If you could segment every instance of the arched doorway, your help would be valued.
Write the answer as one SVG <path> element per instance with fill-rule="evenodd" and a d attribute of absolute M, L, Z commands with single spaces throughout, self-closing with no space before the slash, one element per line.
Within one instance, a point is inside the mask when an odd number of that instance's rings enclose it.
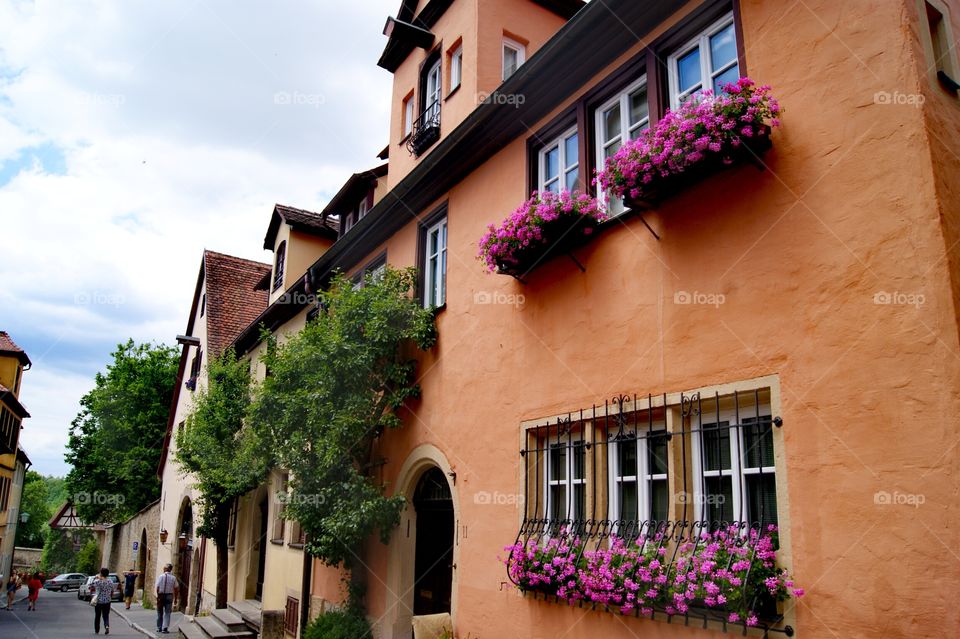
<path fill-rule="evenodd" d="M 449 485 L 443 471 L 434 466 L 422 474 L 414 491 L 413 504 L 416 514 L 416 532 L 414 570 L 414 615 L 424 615 L 451 612 L 451 603 L 453 568 L 454 528 L 454 509 Z"/>
<path fill-rule="evenodd" d="M 145 589 L 147 560 L 147 533 L 145 527 L 142 532 L 139 544 L 138 551 L 136 570 L 139 571 L 136 588 L 143 590 Z"/>
<path fill-rule="evenodd" d="M 194 523 L 192 509 L 192 504 L 189 498 L 185 498 L 182 506 L 178 525 L 176 562 L 174 568 L 174 574 L 177 578 L 181 589 L 181 595 L 178 600 L 178 610 L 185 613 L 189 599 L 189 594 L 193 548 Z"/>

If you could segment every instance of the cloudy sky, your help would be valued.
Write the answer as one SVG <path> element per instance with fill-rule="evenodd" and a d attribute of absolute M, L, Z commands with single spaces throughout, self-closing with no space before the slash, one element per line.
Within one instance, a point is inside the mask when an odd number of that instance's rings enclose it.
<path fill-rule="evenodd" d="M 385 18 L 399 7 L 399 0 L 366 0 L 348 3 L 331 0 L 112 0 L 0 0 L 0 324 L 30 355 L 34 368 L 25 375 L 21 399 L 31 413 L 21 439 L 37 471 L 64 474 L 63 452 L 69 423 L 116 344 L 129 338 L 170 343 L 184 328 L 202 251 L 207 248 L 267 262 L 260 245 L 275 201 L 318 211 L 352 172 L 373 166 L 388 137 L 390 74 L 375 65 L 386 38 L 381 34 Z"/>

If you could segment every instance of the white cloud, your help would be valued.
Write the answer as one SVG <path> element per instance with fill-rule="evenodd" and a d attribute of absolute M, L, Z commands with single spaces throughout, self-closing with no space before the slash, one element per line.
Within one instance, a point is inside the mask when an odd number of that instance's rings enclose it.
<path fill-rule="evenodd" d="M 352 172 L 376 165 L 375 155 L 387 141 L 391 76 L 374 65 L 386 40 L 380 32 L 386 16 L 397 10 L 397 0 L 377 0 L 345 4 L 329 2 L 232 3 L 225 0 L 121 3 L 89 0 L 66 3 L 0 2 L 0 164 L 27 148 L 46 143 L 64 153 L 65 174 L 46 173 L 40 163 L 27 163 L 0 191 L 0 329 L 9 330 L 36 361 L 24 384 L 24 402 L 34 416 L 26 425 L 24 446 L 53 466 L 80 396 L 92 384 L 92 374 L 106 363 L 113 345 L 126 339 L 169 341 L 184 328 L 203 247 L 266 261 L 261 245 L 273 203 L 280 202 L 317 210 Z"/>

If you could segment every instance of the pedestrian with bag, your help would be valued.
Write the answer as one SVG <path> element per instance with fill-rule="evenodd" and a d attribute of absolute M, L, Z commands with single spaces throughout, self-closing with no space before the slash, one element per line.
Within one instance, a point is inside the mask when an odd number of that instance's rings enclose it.
<path fill-rule="evenodd" d="M 39 591 L 42 589 L 43 583 L 40 578 L 40 573 L 34 573 L 27 584 L 28 590 L 28 611 L 35 611 L 37 602 L 39 595 Z"/>
<path fill-rule="evenodd" d="M 169 633 L 169 628 L 174 600 L 179 596 L 179 586 L 177 578 L 172 573 L 172 564 L 169 563 L 164 566 L 163 573 L 157 577 L 156 583 L 157 605 L 157 631 L 160 633 Z"/>
<path fill-rule="evenodd" d="M 20 588 L 20 582 L 18 577 L 15 572 L 11 572 L 6 585 L 6 597 L 7 599 L 6 610 L 12 610 L 12 606 L 14 601 L 16 591 Z"/>
<path fill-rule="evenodd" d="M 109 577 L 109 568 L 103 567 L 90 586 L 91 598 L 91 604 L 95 609 L 95 613 L 94 624 L 95 634 L 99 634 L 102 619 L 106 635 L 110 633 L 109 620 L 112 597 L 114 589 L 114 583 Z"/>

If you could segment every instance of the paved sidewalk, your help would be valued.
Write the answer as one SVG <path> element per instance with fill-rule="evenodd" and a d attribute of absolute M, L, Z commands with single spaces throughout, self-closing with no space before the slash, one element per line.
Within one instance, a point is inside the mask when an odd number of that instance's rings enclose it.
<path fill-rule="evenodd" d="M 136 630 L 153 639 L 160 639 L 164 637 L 176 636 L 180 624 L 185 617 L 182 613 L 174 611 L 171 616 L 171 623 L 169 629 L 170 634 L 157 634 L 156 629 L 157 613 L 155 609 L 146 609 L 140 604 L 134 603 L 129 610 L 125 609 L 125 605 L 122 603 L 113 605 L 112 613 L 120 617 Z"/>

